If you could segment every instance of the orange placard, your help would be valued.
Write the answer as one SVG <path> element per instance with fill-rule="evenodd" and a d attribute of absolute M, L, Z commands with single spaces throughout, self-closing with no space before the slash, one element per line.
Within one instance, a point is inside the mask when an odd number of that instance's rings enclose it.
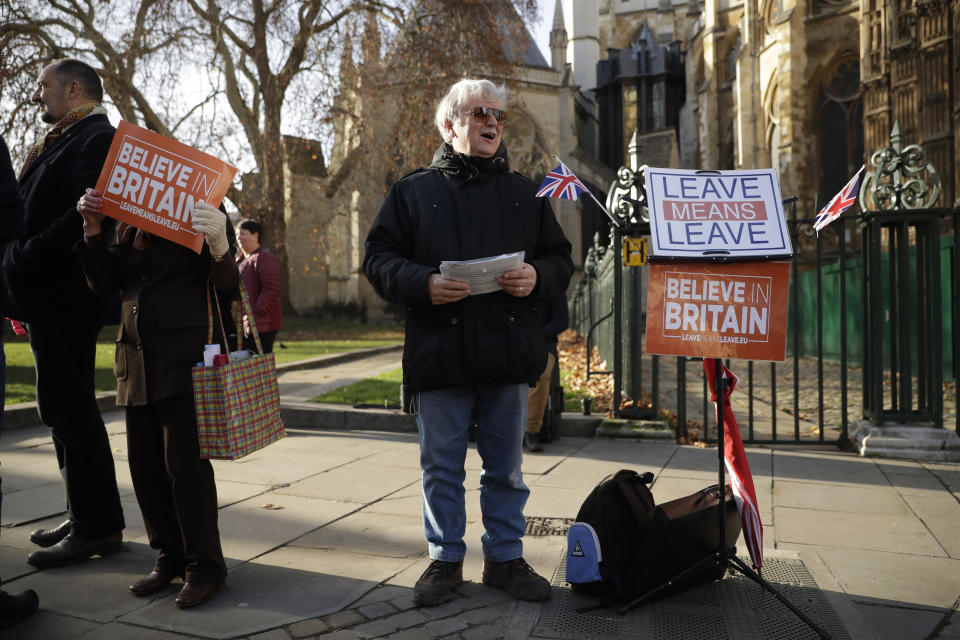
<path fill-rule="evenodd" d="M 96 187 L 102 193 L 104 214 L 187 247 L 199 253 L 203 244 L 204 236 L 193 229 L 191 216 L 195 201 L 203 200 L 214 206 L 219 206 L 236 172 L 236 168 L 214 157 L 183 144 L 125 121 L 120 121 Z"/>
<path fill-rule="evenodd" d="M 786 332 L 790 264 L 786 262 L 749 262 L 724 264 L 688 263 L 653 263 L 650 268 L 646 328 L 646 352 L 652 354 L 778 361 L 785 360 Z"/>

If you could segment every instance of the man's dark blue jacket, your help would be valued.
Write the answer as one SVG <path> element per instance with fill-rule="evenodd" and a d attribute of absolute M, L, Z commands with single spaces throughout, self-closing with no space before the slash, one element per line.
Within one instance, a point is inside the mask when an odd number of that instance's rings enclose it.
<path fill-rule="evenodd" d="M 463 157 L 445 143 L 437 152 L 430 167 L 407 176 L 392 186 L 367 237 L 363 270 L 374 289 L 385 300 L 407 306 L 403 369 L 404 383 L 411 392 L 463 386 L 520 383 L 535 384 L 547 362 L 537 307 L 565 290 L 572 273 L 571 248 L 546 199 L 535 198 L 536 184 L 509 170 L 504 144 L 491 158 Z M 537 270 L 537 284 L 530 296 L 519 298 L 502 291 L 472 296 L 455 303 L 435 305 L 430 302 L 427 281 L 430 275 L 439 272 L 440 261 L 477 259 L 524 250 L 525 260 Z"/>

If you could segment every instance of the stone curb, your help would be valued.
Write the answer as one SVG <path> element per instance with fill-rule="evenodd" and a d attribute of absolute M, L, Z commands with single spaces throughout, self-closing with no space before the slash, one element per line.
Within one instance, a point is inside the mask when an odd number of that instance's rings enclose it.
<path fill-rule="evenodd" d="M 673 441 L 676 437 L 674 430 L 664 421 L 658 420 L 636 420 L 614 419 L 604 419 L 595 431 L 595 436 L 599 438 L 612 438 L 645 439 L 663 441 Z"/>
<path fill-rule="evenodd" d="M 286 363 L 276 365 L 278 373 L 326 367 L 353 361 L 371 356 L 398 351 L 402 351 L 402 344 L 395 344 L 382 347 L 376 347 L 354 351 L 339 353 Z M 36 402 L 27 402 L 8 405 L 4 407 L 3 430 L 15 429 L 42 424 Z M 101 412 L 113 411 L 118 409 L 115 391 L 98 392 L 96 396 L 98 406 Z"/>
<path fill-rule="evenodd" d="M 287 428 L 330 430 L 372 430 L 398 432 L 417 432 L 415 418 L 398 410 L 382 409 L 358 409 L 345 405 L 286 400 L 281 396 L 281 416 Z M 370 356 L 402 350 L 402 343 L 324 356 L 277 365 L 278 373 L 326 367 L 365 358 Z M 586 416 L 576 413 L 564 413 L 561 420 L 559 435 L 575 437 L 594 437 L 594 433 L 604 420 L 603 416 Z M 15 429 L 38 425 L 42 422 L 35 402 L 12 404 L 4 410 L 4 429 Z M 97 393 L 97 402 L 102 412 L 117 410 L 115 391 Z"/>
<path fill-rule="evenodd" d="M 3 422 L 3 430 L 8 430 L 34 426 L 42 423 L 36 402 L 8 404 L 4 409 Z M 104 412 L 117 410 L 115 391 L 97 392 L 96 399 L 100 411 Z"/>
<path fill-rule="evenodd" d="M 400 432 L 417 432 L 415 417 L 393 409 L 377 409 L 373 408 L 357 409 L 345 405 L 286 400 L 281 399 L 281 416 L 286 428 L 329 430 L 370 430 Z M 593 416 L 585 416 L 575 413 L 563 413 L 560 425 L 559 436 L 592 437 L 604 418 Z"/>
<path fill-rule="evenodd" d="M 883 457 L 944 462 L 960 462 L 960 437 L 952 431 L 943 428 L 908 426 L 892 423 L 880 426 L 874 425 L 866 421 L 861 421 L 854 431 L 852 438 L 855 448 L 862 457 Z"/>

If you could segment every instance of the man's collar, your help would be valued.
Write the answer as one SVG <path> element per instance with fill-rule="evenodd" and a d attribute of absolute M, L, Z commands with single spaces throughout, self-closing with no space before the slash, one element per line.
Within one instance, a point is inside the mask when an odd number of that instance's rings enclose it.
<path fill-rule="evenodd" d="M 107 111 L 102 104 L 95 102 L 89 102 L 77 106 L 67 112 L 58 122 L 53 125 L 53 128 L 60 127 L 62 132 L 67 130 L 75 124 L 84 118 L 91 115 L 106 115 Z M 66 125 L 60 124 L 66 122 Z M 80 117 L 75 116 L 80 115 Z"/>

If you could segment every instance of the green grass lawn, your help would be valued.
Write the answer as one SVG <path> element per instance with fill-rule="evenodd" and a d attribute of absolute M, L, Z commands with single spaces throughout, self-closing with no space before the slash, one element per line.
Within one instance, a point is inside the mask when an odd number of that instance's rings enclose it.
<path fill-rule="evenodd" d="M 398 403 L 399 386 L 402 381 L 402 370 L 399 368 L 331 391 L 311 399 L 312 402 L 320 402 L 355 405 L 360 404 L 381 406 L 386 400 L 391 404 Z M 565 391 L 564 404 L 564 411 L 580 413 L 581 409 L 580 402 L 582 395 L 571 395 L 570 391 Z M 561 370 L 561 385 L 569 375 L 567 371 Z M 569 385 L 564 385 L 565 389 L 569 389 Z"/>
<path fill-rule="evenodd" d="M 12 337 L 7 333 L 4 346 L 6 357 L 6 386 L 5 401 L 7 405 L 15 403 L 35 401 L 35 373 L 34 362 L 30 346 L 25 337 Z M 113 372 L 114 354 L 114 340 L 104 341 L 102 333 L 97 345 L 96 356 L 95 384 L 98 391 L 111 390 L 117 385 Z M 111 336 L 115 335 L 117 329 L 113 326 Z"/>
<path fill-rule="evenodd" d="M 365 379 L 349 385 L 335 389 L 311 399 L 312 402 L 320 402 L 355 405 L 360 404 L 367 404 L 381 406 L 385 404 L 392 405 L 399 405 L 399 390 L 402 380 L 402 369 L 398 368 L 383 373 L 371 378 Z"/>
<path fill-rule="evenodd" d="M 275 358 L 277 363 L 287 363 L 330 354 L 364 349 L 395 344 L 402 341 L 402 337 L 398 339 L 379 339 L 365 340 L 361 339 L 288 341 L 284 339 L 277 340 L 274 345 Z"/>
<path fill-rule="evenodd" d="M 402 342 L 403 330 L 395 326 L 372 325 L 345 319 L 327 319 L 293 316 L 286 316 L 284 320 L 284 329 L 279 332 L 274 348 L 277 363 L 291 362 L 336 353 L 387 345 Z M 33 357 L 26 337 L 14 336 L 8 330 L 5 336 L 5 351 L 7 360 L 6 379 L 6 404 L 35 401 L 35 373 Z M 113 372 L 116 326 L 103 328 L 98 339 L 96 354 L 95 384 L 97 391 L 115 390 L 116 382 Z"/>
<path fill-rule="evenodd" d="M 568 412 L 581 413 L 581 399 L 588 395 L 584 393 L 575 393 L 571 390 L 573 386 L 566 381 L 573 376 L 571 372 L 561 369 L 561 384 L 564 388 L 564 403 L 563 411 Z"/>

